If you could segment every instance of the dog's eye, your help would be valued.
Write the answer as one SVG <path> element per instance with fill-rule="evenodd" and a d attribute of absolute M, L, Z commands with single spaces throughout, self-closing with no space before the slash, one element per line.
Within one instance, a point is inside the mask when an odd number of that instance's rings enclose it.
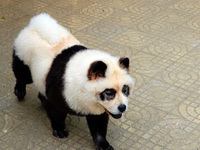
<path fill-rule="evenodd" d="M 115 95 L 115 91 L 113 90 L 107 90 L 106 89 L 105 94 L 109 96 Z"/>
<path fill-rule="evenodd" d="M 100 96 L 101 100 L 110 100 L 114 99 L 116 94 L 116 90 L 114 89 L 108 89 L 104 90 L 101 94 L 100 92 Z"/>
<path fill-rule="evenodd" d="M 130 89 L 128 85 L 124 85 L 122 89 L 122 93 L 128 97 L 130 93 L 129 94 Z"/>

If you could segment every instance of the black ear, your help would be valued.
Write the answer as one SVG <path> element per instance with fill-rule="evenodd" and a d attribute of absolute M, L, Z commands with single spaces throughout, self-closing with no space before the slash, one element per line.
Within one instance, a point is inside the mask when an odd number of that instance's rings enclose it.
<path fill-rule="evenodd" d="M 89 69 L 88 72 L 87 76 L 89 80 L 93 80 L 97 79 L 101 77 L 105 77 L 105 72 L 107 68 L 107 65 L 102 61 L 96 61 L 91 64 Z"/>
<path fill-rule="evenodd" d="M 119 59 L 119 64 L 122 69 L 126 69 L 128 72 L 129 68 L 129 58 L 125 57 L 123 57 Z"/>

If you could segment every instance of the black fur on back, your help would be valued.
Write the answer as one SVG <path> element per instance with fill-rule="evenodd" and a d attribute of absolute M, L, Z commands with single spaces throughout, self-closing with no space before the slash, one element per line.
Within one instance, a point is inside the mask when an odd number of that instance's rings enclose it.
<path fill-rule="evenodd" d="M 70 58 L 78 52 L 85 50 L 87 50 L 87 48 L 83 46 L 79 45 L 76 45 L 64 50 L 63 50 L 61 54 L 57 55 L 57 56 L 54 60 L 51 67 L 46 79 L 46 94 L 48 102 L 49 102 L 58 110 L 64 113 L 76 114 L 76 112 L 75 112 L 69 108 L 65 101 L 65 99 L 62 94 L 63 92 L 64 81 L 63 77 L 66 67 L 67 63 L 69 62 Z"/>

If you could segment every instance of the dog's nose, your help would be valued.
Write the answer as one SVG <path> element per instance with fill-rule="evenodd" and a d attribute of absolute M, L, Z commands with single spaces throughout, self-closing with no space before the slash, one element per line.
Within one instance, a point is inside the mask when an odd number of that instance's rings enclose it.
<path fill-rule="evenodd" d="M 118 109 L 120 112 L 124 112 L 126 109 L 126 105 L 122 104 L 121 103 L 118 107 Z"/>

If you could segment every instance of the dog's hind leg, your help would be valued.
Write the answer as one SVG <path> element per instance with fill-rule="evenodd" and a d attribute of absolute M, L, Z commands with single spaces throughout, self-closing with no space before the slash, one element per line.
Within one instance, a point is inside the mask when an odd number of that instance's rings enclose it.
<path fill-rule="evenodd" d="M 13 52 L 13 58 L 12 67 L 14 74 L 16 78 L 16 84 L 14 90 L 14 94 L 17 96 L 18 100 L 22 100 L 26 94 L 26 84 L 29 84 L 33 82 L 32 79 L 30 70 L 28 66 L 24 64 L 24 63 L 15 53 L 15 49 Z"/>

